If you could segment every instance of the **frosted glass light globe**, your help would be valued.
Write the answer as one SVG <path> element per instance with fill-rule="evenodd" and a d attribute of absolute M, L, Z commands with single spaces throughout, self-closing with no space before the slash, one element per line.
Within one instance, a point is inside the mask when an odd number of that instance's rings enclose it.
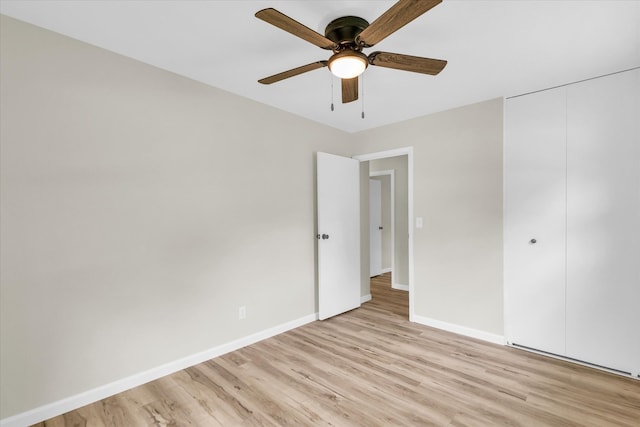
<path fill-rule="evenodd" d="M 368 65 L 368 59 L 363 53 L 356 51 L 346 50 L 333 55 L 329 60 L 329 69 L 335 76 L 344 79 L 349 79 L 357 77 L 364 72 Z"/>

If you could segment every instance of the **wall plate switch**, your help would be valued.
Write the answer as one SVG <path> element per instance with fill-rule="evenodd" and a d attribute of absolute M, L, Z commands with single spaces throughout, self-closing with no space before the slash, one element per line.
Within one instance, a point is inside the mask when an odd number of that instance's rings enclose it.
<path fill-rule="evenodd" d="M 245 319 L 246 317 L 246 306 L 242 306 L 240 307 L 239 308 L 238 315 L 240 320 Z"/>
<path fill-rule="evenodd" d="M 416 217 L 416 228 L 420 229 L 423 228 L 423 218 L 421 217 Z"/>

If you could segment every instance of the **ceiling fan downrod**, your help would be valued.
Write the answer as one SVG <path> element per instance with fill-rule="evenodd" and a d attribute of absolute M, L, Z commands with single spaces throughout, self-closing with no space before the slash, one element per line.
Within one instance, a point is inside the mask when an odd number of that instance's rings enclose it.
<path fill-rule="evenodd" d="M 364 46 L 356 43 L 356 38 L 363 30 L 369 26 L 369 22 L 362 18 L 354 16 L 345 16 L 333 20 L 325 27 L 325 37 L 335 43 L 334 54 L 346 49 L 361 51 Z"/>

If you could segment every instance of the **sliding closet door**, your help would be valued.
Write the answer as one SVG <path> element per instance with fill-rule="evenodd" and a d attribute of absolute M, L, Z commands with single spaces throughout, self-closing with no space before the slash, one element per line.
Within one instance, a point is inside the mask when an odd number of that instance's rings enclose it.
<path fill-rule="evenodd" d="M 640 301 L 640 136 L 638 132 L 640 92 L 640 71 L 636 70 L 571 85 L 567 89 L 567 285 L 566 342 L 567 356 L 599 365 L 637 374 L 640 367 L 640 309 L 638 305 Z"/>
<path fill-rule="evenodd" d="M 504 242 L 505 264 L 505 299 L 506 335 L 509 343 L 563 355 L 565 348 L 565 216 L 566 108 L 565 87 L 509 99 L 506 102 L 505 143 L 505 228 Z"/>

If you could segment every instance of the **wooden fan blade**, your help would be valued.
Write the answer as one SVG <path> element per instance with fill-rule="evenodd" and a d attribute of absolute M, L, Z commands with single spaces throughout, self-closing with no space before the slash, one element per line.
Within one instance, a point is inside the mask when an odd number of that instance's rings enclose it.
<path fill-rule="evenodd" d="M 347 103 L 352 102 L 358 99 L 358 77 L 348 79 L 341 79 L 342 87 L 342 103 Z"/>
<path fill-rule="evenodd" d="M 335 43 L 322 35 L 276 10 L 272 8 L 268 8 L 258 11 L 255 15 L 256 17 L 281 29 L 293 35 L 303 39 L 321 48 L 331 50 L 335 45 Z"/>
<path fill-rule="evenodd" d="M 372 65 L 426 74 L 432 75 L 436 75 L 441 72 L 447 64 L 446 60 L 433 59 L 386 52 L 374 52 L 369 55 L 369 61 Z"/>
<path fill-rule="evenodd" d="M 400 0 L 385 12 L 359 34 L 357 41 L 364 44 L 365 47 L 370 47 L 378 43 L 391 34 L 437 5 L 443 0 Z"/>
<path fill-rule="evenodd" d="M 318 61 L 313 63 L 282 72 L 265 78 L 258 80 L 259 83 L 266 84 L 271 84 L 294 76 L 310 71 L 327 66 L 329 61 Z"/>

